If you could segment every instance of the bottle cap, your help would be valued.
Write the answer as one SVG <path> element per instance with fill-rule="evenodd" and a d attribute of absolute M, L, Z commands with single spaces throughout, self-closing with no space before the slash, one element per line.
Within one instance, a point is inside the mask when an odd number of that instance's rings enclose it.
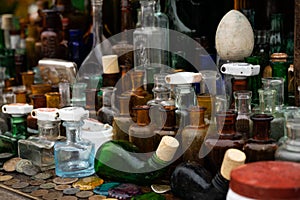
<path fill-rule="evenodd" d="M 84 119 L 88 118 L 89 114 L 89 111 L 84 109 L 81 107 L 68 107 L 60 109 L 59 108 L 58 114 L 59 112 L 59 117 L 61 120 L 68 121 L 80 121 Z"/>
<path fill-rule="evenodd" d="M 225 153 L 221 168 L 221 175 L 228 180 L 230 180 L 230 174 L 232 170 L 244 164 L 245 163 L 246 155 L 241 151 L 237 149 L 228 149 Z"/>
<path fill-rule="evenodd" d="M 23 115 L 27 114 L 31 112 L 33 108 L 33 106 L 25 103 L 13 103 L 11 104 L 7 104 L 3 106 L 2 107 L 2 112 L 5 113 L 15 115 Z"/>
<path fill-rule="evenodd" d="M 4 30 L 12 30 L 13 28 L 13 15 L 11 14 L 3 14 L 2 17 L 2 23 L 1 28 Z"/>
<path fill-rule="evenodd" d="M 249 198 L 254 199 L 299 199 L 300 195 L 300 165 L 299 163 L 283 161 L 260 161 L 246 164 L 240 167 L 235 169 L 231 172 L 230 189 L 239 195 Z"/>
<path fill-rule="evenodd" d="M 156 154 L 159 159 L 163 161 L 168 162 L 172 160 L 179 146 L 179 143 L 177 139 L 173 137 L 169 136 L 164 136 L 161 140 L 161 141 L 156 151 Z"/>
<path fill-rule="evenodd" d="M 121 72 L 119 70 L 118 60 L 118 56 L 116 55 L 105 55 L 107 56 L 102 56 L 103 72 L 105 74 L 113 74 Z"/>
<path fill-rule="evenodd" d="M 202 75 L 201 73 L 187 72 L 178 72 L 176 73 L 167 75 L 165 78 L 166 83 L 171 84 L 188 84 L 200 82 L 202 79 Z"/>
<path fill-rule="evenodd" d="M 48 121 L 55 121 L 59 120 L 58 118 L 59 114 L 58 113 L 58 109 L 56 108 L 38 108 L 31 111 L 31 115 L 34 119 L 35 118 L 39 120 Z"/>

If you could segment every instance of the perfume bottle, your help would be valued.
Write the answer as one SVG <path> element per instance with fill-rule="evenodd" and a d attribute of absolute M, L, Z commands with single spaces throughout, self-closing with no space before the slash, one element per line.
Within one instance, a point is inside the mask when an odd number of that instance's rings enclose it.
<path fill-rule="evenodd" d="M 147 154 L 139 153 L 139 149 L 131 143 L 124 141 L 114 141 L 116 140 L 109 141 L 103 144 L 98 150 L 95 157 L 95 171 L 98 176 L 111 180 L 122 182 L 126 182 L 135 183 L 141 185 L 148 185 L 152 183 L 163 175 L 168 168 L 168 165 L 173 162 L 173 157 L 179 146 L 179 142 L 173 137 L 165 136 L 161 141 L 156 151 L 151 154 Z"/>
<path fill-rule="evenodd" d="M 54 145 L 56 141 L 60 139 L 60 121 L 58 118 L 58 108 L 39 108 L 31 111 L 32 117 L 37 119 L 38 121 L 39 136 L 31 136 L 27 139 L 22 139 L 18 141 L 18 154 L 21 158 L 30 160 L 34 165 L 39 167 L 42 171 L 50 169 L 54 169 L 55 165 L 54 158 Z"/>
<path fill-rule="evenodd" d="M 0 134 L 1 147 L 0 145 L 1 152 L 0 153 L 9 153 L 15 155 L 19 154 L 18 153 L 18 140 L 22 139 L 26 139 L 28 136 L 28 134 L 26 130 L 26 123 L 27 115 L 32 111 L 33 107 L 32 105 L 26 104 L 15 103 L 11 104 L 7 104 L 2 106 L 2 112 L 10 115 L 10 124 L 11 126 L 10 131 L 3 133 Z"/>
<path fill-rule="evenodd" d="M 88 111 L 83 109 L 82 107 L 67 107 L 58 110 L 59 118 L 63 121 L 63 125 L 66 129 L 66 135 L 67 137 L 65 142 L 56 142 L 54 146 L 55 170 L 56 175 L 62 177 L 76 177 L 76 178 L 89 176 L 94 174 L 94 162 L 95 150 L 94 145 L 92 142 L 85 140 L 81 137 L 81 126 L 84 124 L 83 119 L 86 119 L 88 116 Z"/>

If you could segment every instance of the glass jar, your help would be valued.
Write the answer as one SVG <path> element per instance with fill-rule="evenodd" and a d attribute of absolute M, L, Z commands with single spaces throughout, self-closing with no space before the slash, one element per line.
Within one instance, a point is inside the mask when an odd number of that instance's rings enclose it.
<path fill-rule="evenodd" d="M 102 102 L 102 106 L 97 112 L 97 120 L 105 124 L 106 123 L 110 125 L 112 125 L 114 117 L 115 116 L 117 115 L 117 112 L 115 108 L 113 107 L 112 102 L 114 102 L 114 93 L 116 89 L 115 87 L 103 87 L 101 88 L 103 101 Z"/>

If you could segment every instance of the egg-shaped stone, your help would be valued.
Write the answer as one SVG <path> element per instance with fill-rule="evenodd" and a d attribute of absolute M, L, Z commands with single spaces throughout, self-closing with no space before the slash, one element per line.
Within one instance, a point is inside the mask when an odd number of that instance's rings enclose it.
<path fill-rule="evenodd" d="M 253 50 L 254 46 L 254 35 L 252 27 L 250 23 L 244 14 L 237 10 L 231 10 L 225 14 L 219 23 L 217 29 L 215 38 L 216 48 L 217 52 L 221 59 L 235 61 L 244 60 L 244 58 L 250 56 Z"/>

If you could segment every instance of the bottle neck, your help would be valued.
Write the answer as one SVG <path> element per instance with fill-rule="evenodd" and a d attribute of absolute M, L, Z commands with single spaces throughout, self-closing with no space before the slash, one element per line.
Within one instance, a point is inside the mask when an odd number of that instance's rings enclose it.
<path fill-rule="evenodd" d="M 212 181 L 212 185 L 217 189 L 219 193 L 226 194 L 229 188 L 229 181 L 222 176 L 221 173 L 218 172 L 215 177 L 214 177 Z"/>
<path fill-rule="evenodd" d="M 182 109 L 186 109 L 191 106 L 196 106 L 197 103 L 196 98 L 195 92 L 193 87 L 189 84 L 183 84 L 181 85 L 177 85 L 175 91 L 176 89 L 175 103 L 176 107 L 180 110 Z"/>
<path fill-rule="evenodd" d="M 155 11 L 155 1 L 151 0 L 150 1 L 142 0 L 140 1 L 141 5 L 141 23 L 142 27 L 154 27 L 155 25 L 154 15 Z"/>
<path fill-rule="evenodd" d="M 162 160 L 158 157 L 156 153 L 152 153 L 154 154 L 147 160 L 147 163 L 146 168 L 148 168 L 147 171 L 153 170 L 157 170 L 165 168 L 168 164 L 168 162 Z"/>
<path fill-rule="evenodd" d="M 163 117 L 163 123 L 164 121 L 163 128 L 164 130 L 168 129 L 166 130 L 174 129 L 174 128 L 176 125 L 176 112 L 175 112 L 177 108 L 175 106 L 173 107 L 166 107 L 162 108 L 161 112 L 165 112 L 167 114 L 163 115 L 161 115 L 165 117 L 165 120 Z"/>
<path fill-rule="evenodd" d="M 145 126 L 149 125 L 151 120 L 150 121 L 149 111 L 149 107 L 147 106 L 146 108 L 146 105 L 144 109 L 144 107 L 140 108 L 139 108 L 135 111 L 137 111 L 137 125 L 141 126 Z"/>
<path fill-rule="evenodd" d="M 114 89 L 113 87 L 109 87 L 105 88 L 102 88 L 103 104 L 104 107 L 112 107 L 112 100 Z"/>
<path fill-rule="evenodd" d="M 17 116 L 11 116 L 11 120 L 10 118 L 11 124 L 11 132 L 13 137 L 17 137 L 19 135 L 25 135 L 26 133 L 26 124 L 27 116 L 25 115 L 21 115 Z"/>
<path fill-rule="evenodd" d="M 99 44 L 102 42 L 102 22 L 102 10 L 103 0 L 93 0 L 92 3 L 93 21 L 93 27 L 92 31 L 93 35 L 93 48 L 94 48 Z"/>
<path fill-rule="evenodd" d="M 253 122 L 253 138 L 256 140 L 269 140 L 270 135 L 270 131 L 271 121 L 273 120 L 273 116 L 264 114 L 256 114 L 250 117 Z"/>
<path fill-rule="evenodd" d="M 66 130 L 66 135 L 68 144 L 69 143 L 75 143 L 81 140 L 81 127 L 83 124 L 83 122 L 81 121 L 65 121 L 64 123 L 63 121 L 63 126 L 65 126 Z"/>
<path fill-rule="evenodd" d="M 231 112 L 227 111 L 229 112 L 216 113 L 217 130 L 219 134 L 224 135 L 234 135 L 236 133 L 235 128 L 236 118 L 236 114 L 233 112 Z"/>
<path fill-rule="evenodd" d="M 205 127 L 204 115 L 205 113 L 205 108 L 200 108 L 196 110 L 191 110 L 190 113 L 190 125 L 193 126 L 201 128 L 199 127 Z"/>
<path fill-rule="evenodd" d="M 53 138 L 52 139 L 58 138 L 56 137 L 60 136 L 60 121 L 50 121 L 38 120 L 39 134 L 40 137 L 49 139 Z"/>

